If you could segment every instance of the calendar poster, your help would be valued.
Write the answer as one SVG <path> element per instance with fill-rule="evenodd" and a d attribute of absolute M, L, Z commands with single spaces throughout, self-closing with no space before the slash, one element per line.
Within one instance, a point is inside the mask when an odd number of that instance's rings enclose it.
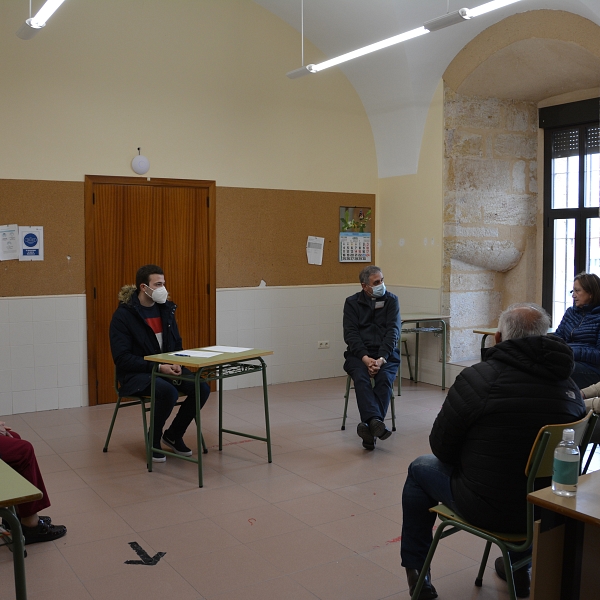
<path fill-rule="evenodd" d="M 371 245 L 371 209 L 368 207 L 340 207 L 339 261 L 340 262 L 359 262 L 368 263 L 372 262 Z"/>

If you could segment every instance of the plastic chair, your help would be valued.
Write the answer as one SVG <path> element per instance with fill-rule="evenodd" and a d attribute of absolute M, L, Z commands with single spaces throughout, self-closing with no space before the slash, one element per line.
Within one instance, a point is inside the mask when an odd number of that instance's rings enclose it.
<path fill-rule="evenodd" d="M 347 415 L 348 402 L 349 394 L 351 387 L 352 380 L 350 376 L 351 375 L 347 375 L 346 390 L 344 397 L 345 401 L 342 426 L 341 425 L 341 430 L 345 430 L 345 426 Z M 396 431 L 395 418 L 395 403 L 394 398 L 393 385 L 391 391 L 390 403 L 392 423 L 392 431 Z M 371 378 L 371 385 L 374 386 L 374 380 L 375 379 Z"/>
<path fill-rule="evenodd" d="M 436 513 L 441 521 L 436 531 L 411 599 L 418 600 L 425 577 L 429 570 L 434 553 L 440 540 L 459 531 L 465 531 L 486 540 L 486 545 L 475 584 L 480 588 L 492 543 L 496 544 L 501 549 L 507 581 L 510 599 L 516 600 L 513 572 L 528 564 L 532 558 L 528 556 L 511 564 L 508 551 L 525 552 L 531 547 L 533 540 L 534 518 L 534 506 L 527 501 L 527 531 L 516 533 L 500 533 L 488 531 L 474 526 L 443 504 L 431 508 L 430 511 Z M 552 476 L 554 448 L 561 441 L 563 428 L 571 428 L 575 430 L 575 440 L 580 446 L 581 458 L 584 454 L 598 417 L 590 411 L 586 417 L 574 423 L 550 425 L 541 428 L 534 442 L 525 470 L 527 477 L 527 494 L 533 492 L 536 478 L 548 477 Z"/>
<path fill-rule="evenodd" d="M 146 413 L 150 412 L 150 396 L 127 396 L 121 394 L 120 389 L 115 368 L 114 377 L 114 388 L 117 395 L 117 400 L 109 429 L 103 450 L 103 452 L 107 452 L 111 436 L 118 412 L 122 408 L 140 405 L 142 412 L 145 445 L 147 451 L 148 437 L 148 427 Z M 203 452 L 205 455 L 208 451 L 203 436 L 202 441 Z M 175 406 L 181 405 L 181 401 L 178 401 Z"/>

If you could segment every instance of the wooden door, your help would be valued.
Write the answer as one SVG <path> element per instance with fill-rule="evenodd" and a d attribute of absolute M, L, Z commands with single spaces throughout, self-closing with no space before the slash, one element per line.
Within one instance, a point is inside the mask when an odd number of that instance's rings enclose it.
<path fill-rule="evenodd" d="M 211 345 L 216 342 L 215 235 L 215 183 L 207 181 L 168 180 L 86 176 L 85 188 L 87 332 L 89 400 L 91 405 L 116 402 L 113 385 L 114 369 L 109 341 L 109 328 L 111 317 L 118 305 L 118 293 L 124 284 L 135 284 L 136 269 L 145 264 L 157 264 L 164 270 L 169 297 L 178 305 L 176 316 L 184 347 L 190 348 Z"/>

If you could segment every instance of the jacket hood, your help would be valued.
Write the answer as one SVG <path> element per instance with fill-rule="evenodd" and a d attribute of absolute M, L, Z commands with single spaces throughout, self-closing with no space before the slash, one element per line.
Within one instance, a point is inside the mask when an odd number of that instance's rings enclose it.
<path fill-rule="evenodd" d="M 487 351 L 483 361 L 497 360 L 510 365 L 519 370 L 524 371 L 536 376 L 556 380 L 566 379 L 570 377 L 574 364 L 573 353 L 568 344 L 558 337 L 551 335 L 513 339 L 501 342 Z"/>
<path fill-rule="evenodd" d="M 119 303 L 129 303 L 132 297 L 136 290 L 136 285 L 124 285 L 121 289 L 118 295 Z"/>

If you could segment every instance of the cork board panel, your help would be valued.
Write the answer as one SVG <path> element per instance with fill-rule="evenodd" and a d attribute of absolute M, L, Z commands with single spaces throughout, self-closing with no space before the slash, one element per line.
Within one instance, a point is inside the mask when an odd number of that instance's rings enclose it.
<path fill-rule="evenodd" d="M 338 258 L 339 232 L 339 206 L 357 206 L 370 207 L 372 211 L 371 231 L 373 248 L 376 235 L 374 228 L 375 218 L 375 195 L 344 193 L 223 187 L 217 187 L 216 218 L 217 243 L 216 272 L 217 288 L 258 286 L 262 278 L 268 286 L 352 283 L 357 281 L 360 270 L 369 263 L 339 263 Z M 306 254 L 306 243 L 309 235 L 325 238 L 322 266 L 308 264 Z"/>
<path fill-rule="evenodd" d="M 13 224 L 44 227 L 44 261 L 21 262 L 14 260 L 0 262 L 0 296 L 30 296 L 85 293 L 84 202 L 84 182 L 12 180 L 0 179 L 0 224 Z"/>

